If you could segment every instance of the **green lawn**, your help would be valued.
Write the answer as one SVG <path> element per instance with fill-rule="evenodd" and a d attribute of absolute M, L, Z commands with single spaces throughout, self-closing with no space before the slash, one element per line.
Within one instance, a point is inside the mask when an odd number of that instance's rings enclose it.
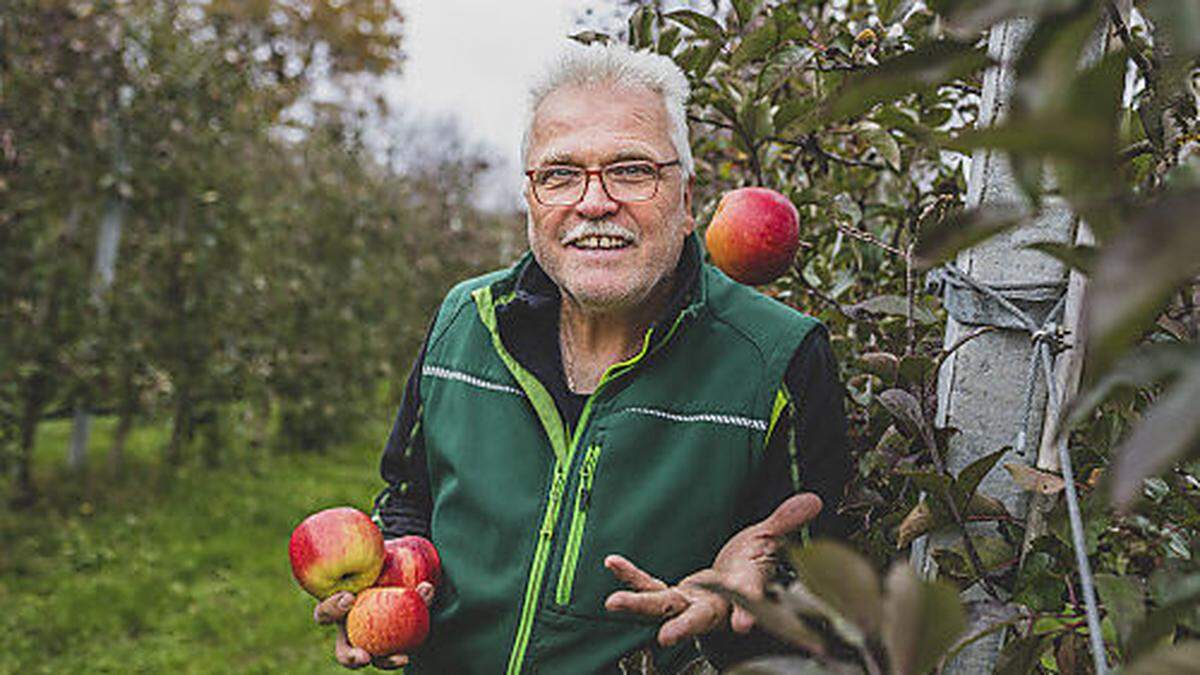
<path fill-rule="evenodd" d="M 366 510 L 379 486 L 377 463 L 385 428 L 371 430 L 365 437 L 379 440 L 338 448 L 325 455 L 264 455 L 235 450 L 219 470 L 186 467 L 169 482 L 163 482 L 153 461 L 166 433 L 162 427 L 140 428 L 130 441 L 130 462 L 121 480 L 106 475 L 103 462 L 113 421 L 98 420 L 93 438 L 94 476 L 88 481 L 64 480 L 60 464 L 70 426 L 66 421 L 45 423 L 38 434 L 38 481 L 49 495 L 35 511 L 15 513 L 0 505 L 0 673 L 139 672 L 229 673 L 345 673 L 332 659 L 332 629 L 312 623 L 313 600 L 291 578 L 286 549 L 291 529 L 308 513 L 334 505 L 352 505 Z"/>

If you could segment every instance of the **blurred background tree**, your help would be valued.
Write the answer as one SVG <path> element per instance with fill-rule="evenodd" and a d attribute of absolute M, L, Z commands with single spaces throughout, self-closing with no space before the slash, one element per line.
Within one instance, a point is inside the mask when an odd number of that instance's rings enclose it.
<path fill-rule="evenodd" d="M 428 153 L 420 172 L 401 174 L 387 157 L 406 148 L 365 144 L 366 125 L 397 116 L 374 91 L 379 77 L 400 70 L 402 15 L 386 0 L 345 3 L 130 1 L 49 3 L 24 0 L 6 4 L 0 23 L 3 34 L 1 223 L 3 251 L 2 368 L 10 500 L 25 506 L 37 497 L 32 456 L 38 423 L 82 401 L 118 417 L 108 467 L 121 467 L 128 432 L 139 419 L 166 416 L 172 428 L 161 457 L 164 468 L 184 463 L 195 440 L 209 466 L 221 463 L 229 432 L 251 430 L 256 444 L 314 450 L 353 435 L 366 416 L 398 397 L 394 388 L 424 330 L 423 322 L 446 284 L 472 270 L 499 263 L 495 243 L 514 218 L 481 213 L 472 206 L 471 193 L 488 160 L 482 155 Z M 119 242 L 112 284 L 95 293 L 93 249 L 108 217 L 117 219 Z"/>

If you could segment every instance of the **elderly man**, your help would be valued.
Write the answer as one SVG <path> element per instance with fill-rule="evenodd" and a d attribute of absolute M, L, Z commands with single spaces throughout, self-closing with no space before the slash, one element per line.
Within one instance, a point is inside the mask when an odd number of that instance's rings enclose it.
<path fill-rule="evenodd" d="M 828 534 L 848 469 L 840 385 L 826 333 L 818 322 L 731 280 L 703 261 L 691 212 L 693 171 L 684 108 L 689 89 L 682 72 L 666 57 L 595 45 L 571 47 L 533 90 L 524 147 L 530 252 L 513 267 L 464 282 L 449 292 L 430 328 L 382 459 L 382 473 L 388 485 L 377 501 L 375 516 L 387 536 L 427 534 L 440 551 L 445 579 L 433 603 L 432 635 L 416 653 L 375 660 L 384 669 L 410 662 L 419 673 L 615 673 L 620 656 L 645 647 L 660 672 L 672 672 L 697 658 L 695 636 L 716 661 L 746 649 L 752 618 L 696 584 L 715 580 L 757 595 L 774 570 L 773 553 L 783 537 L 806 525 Z M 318 621 L 339 622 L 351 598 L 339 594 L 318 606 Z M 347 644 L 340 627 L 336 658 L 345 666 L 366 665 L 370 655 Z"/>

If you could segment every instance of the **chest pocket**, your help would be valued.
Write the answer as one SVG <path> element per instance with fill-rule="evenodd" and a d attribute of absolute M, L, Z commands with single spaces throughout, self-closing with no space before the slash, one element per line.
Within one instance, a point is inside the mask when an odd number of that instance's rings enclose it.
<path fill-rule="evenodd" d="M 645 570 L 671 584 L 711 563 L 716 553 L 732 533 L 736 521 L 737 501 L 757 458 L 752 448 L 761 447 L 766 422 L 721 412 L 691 412 L 632 406 L 620 408 L 594 421 L 596 431 L 591 442 L 576 452 L 584 452 L 572 497 L 563 504 L 568 508 L 558 565 L 549 602 L 552 611 L 587 617 L 620 618 L 604 610 L 604 598 L 623 587 L 602 564 L 606 555 L 621 554 Z"/>

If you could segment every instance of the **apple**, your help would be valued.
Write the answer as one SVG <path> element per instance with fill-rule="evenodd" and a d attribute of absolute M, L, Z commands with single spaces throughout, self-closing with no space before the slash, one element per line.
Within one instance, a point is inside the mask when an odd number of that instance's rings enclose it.
<path fill-rule="evenodd" d="M 385 656 L 398 653 L 406 653 L 423 642 L 428 635 L 430 624 L 430 616 L 425 600 L 413 589 L 398 587 L 374 587 L 360 592 L 346 618 L 347 637 L 352 645 L 363 649 L 374 656 Z"/>
<path fill-rule="evenodd" d="M 385 554 L 382 533 L 365 513 L 350 507 L 339 507 L 322 510 L 309 516 L 296 527 L 289 542 L 289 556 L 294 577 L 307 592 L 322 600 L 339 591 L 358 592 L 371 586 L 377 578 L 383 565 Z"/>
<path fill-rule="evenodd" d="M 789 269 L 799 246 L 799 219 L 797 210 L 788 198 L 774 190 L 758 187 L 749 187 L 733 190 L 723 195 L 706 232 L 706 244 L 714 264 L 736 281 L 750 285 L 760 285 L 773 281 Z"/>
<path fill-rule="evenodd" d="M 440 558 L 433 544 L 426 538 L 415 535 L 408 535 L 397 539 L 388 540 L 384 543 L 385 551 L 385 559 L 382 570 L 374 585 L 379 587 L 390 586 L 397 586 L 416 589 L 419 583 L 427 581 L 436 587 L 440 581 Z"/>

